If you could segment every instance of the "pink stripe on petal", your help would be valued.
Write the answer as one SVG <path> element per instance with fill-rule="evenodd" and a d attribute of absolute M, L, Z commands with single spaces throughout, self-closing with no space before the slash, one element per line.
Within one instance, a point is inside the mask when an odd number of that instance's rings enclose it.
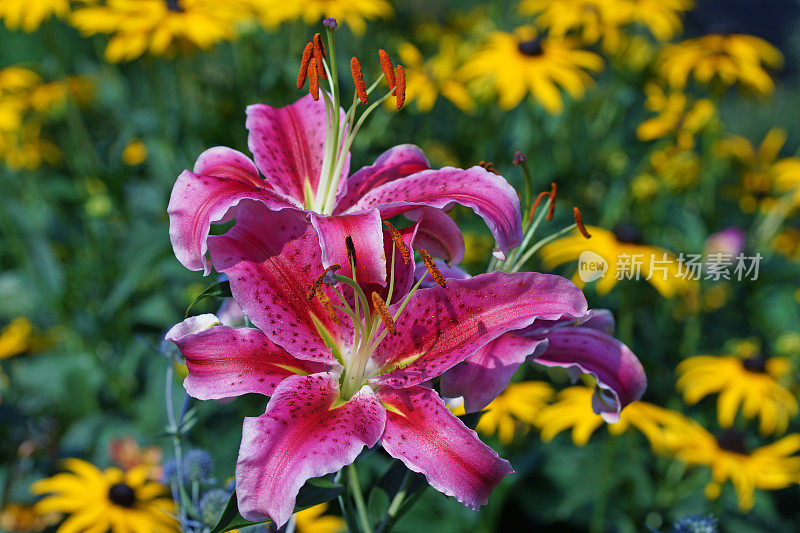
<path fill-rule="evenodd" d="M 276 210 L 299 207 L 292 200 L 265 188 L 259 188 L 253 183 L 236 178 L 197 174 L 186 170 L 178 178 L 173 188 L 167 210 L 170 218 L 170 238 L 175 255 L 182 264 L 191 270 L 203 270 L 206 276 L 212 268 L 204 256 L 207 250 L 207 239 L 211 224 L 230 218 L 230 210 L 245 198 L 263 203 L 267 208 Z"/>
<path fill-rule="evenodd" d="M 624 343 L 599 330 L 580 326 L 560 328 L 545 335 L 549 343 L 547 350 L 532 360 L 537 363 L 550 367 L 555 366 L 578 370 L 596 377 L 602 392 L 595 392 L 592 408 L 608 422 L 613 423 L 618 421 L 620 411 L 628 404 L 641 398 L 647 386 L 647 380 L 642 366 L 638 359 Z"/>
<path fill-rule="evenodd" d="M 387 219 L 421 206 L 427 206 L 442 209 L 449 209 L 455 202 L 472 209 L 483 218 L 498 243 L 494 254 L 503 259 L 507 251 L 519 245 L 522 239 L 522 233 L 519 200 L 516 192 L 505 179 L 476 166 L 465 170 L 451 167 L 447 167 L 437 170 L 425 170 L 380 186 L 366 193 L 349 211 L 363 210 L 375 207 L 380 210 L 383 218 Z"/>
<path fill-rule="evenodd" d="M 334 213 L 341 213 L 356 204 L 360 198 L 373 189 L 384 184 L 430 168 L 428 161 L 421 149 L 413 145 L 406 144 L 393 147 L 381 154 L 376 160 L 374 164 L 360 169 L 346 180 L 345 193 L 338 198 Z"/>
<path fill-rule="evenodd" d="M 258 168 L 272 187 L 290 196 L 302 204 L 305 198 L 304 183 L 309 182 L 312 191 L 316 192 L 319 181 L 327 133 L 325 102 L 321 100 L 315 102 L 309 94 L 287 106 L 278 108 L 262 104 L 255 104 L 247 107 L 246 126 L 249 132 L 248 147 L 253 154 Z M 349 154 L 347 154 L 341 180 L 345 180 L 349 172 Z M 344 124 L 344 111 L 340 109 L 340 124 Z"/>
<path fill-rule="evenodd" d="M 505 389 L 517 368 L 530 357 L 535 357 L 545 351 L 548 341 L 527 338 L 513 333 L 505 333 L 481 348 L 474 354 L 445 372 L 441 378 L 441 391 L 443 396 L 452 398 L 463 397 L 465 412 L 476 412 L 486 407 Z"/>
<path fill-rule="evenodd" d="M 239 512 L 248 520 L 257 521 L 271 518 L 279 528 L 286 523 L 292 514 L 298 492 L 307 479 L 335 472 L 354 461 L 363 448 L 375 445 L 384 431 L 386 411 L 369 387 L 365 387 L 342 405 L 333 407 L 339 396 L 338 378 L 332 373 L 321 373 L 308 376 L 291 376 L 278 386 L 268 404 L 265 415 L 255 418 L 245 418 L 241 445 L 236 470 L 236 488 Z"/>
<path fill-rule="evenodd" d="M 387 406 L 386 428 L 381 439 L 381 445 L 392 456 L 402 461 L 410 470 L 424 474 L 429 484 L 437 490 L 456 499 L 471 509 L 476 509 L 487 503 L 492 490 L 506 475 L 513 472 L 509 462 L 500 458 L 496 453 L 479 439 L 476 433 L 468 428 L 450 412 L 436 392 L 423 386 L 414 386 L 407 389 L 397 390 L 382 388 L 377 392 L 380 401 Z"/>
<path fill-rule="evenodd" d="M 484 345 L 506 332 L 524 328 L 538 318 L 555 319 L 565 314 L 582 315 L 587 311 L 586 301 L 581 291 L 571 281 L 559 276 L 535 273 L 509 273 L 495 272 L 463 280 L 449 279 L 446 288 L 436 287 L 417 290 L 396 322 L 397 335 L 388 335 L 378 347 L 373 357 L 374 363 L 386 373 L 373 377 L 374 382 L 400 388 L 420 383 L 439 375 L 476 352 Z M 391 311 L 396 313 L 397 305 L 392 305 Z"/>
<path fill-rule="evenodd" d="M 238 223 L 224 235 L 209 237 L 209 246 L 214 267 L 228 276 L 233 296 L 253 323 L 273 342 L 282 347 L 296 358 L 334 364 L 336 359 L 317 331 L 315 320 L 327 329 L 340 350 L 349 348 L 353 338 L 352 322 L 347 314 L 336 312 L 338 325 L 327 313 L 316 297 L 308 300 L 307 296 L 315 278 L 323 272 L 318 236 L 311 225 L 303 217 L 292 211 L 270 211 L 248 203 L 239 212 Z M 329 287 L 322 288 L 336 302 L 336 294 Z"/>
<path fill-rule="evenodd" d="M 203 400 L 233 397 L 249 393 L 271 395 L 279 383 L 288 376 L 299 374 L 308 374 L 325 371 L 325 365 L 308 361 L 298 360 L 270 341 L 260 330 L 253 328 L 233 328 L 226 326 L 215 326 L 192 333 L 184 324 L 178 324 L 166 336 L 167 340 L 174 342 L 185 358 L 189 374 L 184 382 L 185 389 L 193 397 Z M 192 317 L 183 322 L 192 321 L 199 317 Z"/>
<path fill-rule="evenodd" d="M 383 229 L 380 214 L 376 209 L 365 212 L 341 215 L 325 216 L 311 213 L 311 222 L 318 233 L 322 252 L 323 265 L 327 267 L 333 264 L 339 264 L 343 268 L 336 273 L 353 278 L 345 242 L 348 235 L 352 239 L 356 255 L 356 275 L 359 283 L 373 283 L 386 286 L 387 273 L 384 249 Z"/>

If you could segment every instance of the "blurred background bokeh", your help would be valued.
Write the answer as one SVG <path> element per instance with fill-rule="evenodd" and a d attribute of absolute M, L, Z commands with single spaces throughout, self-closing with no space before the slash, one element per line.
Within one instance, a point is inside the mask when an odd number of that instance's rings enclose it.
<path fill-rule="evenodd" d="M 609 278 L 584 286 L 591 307 L 614 310 L 618 335 L 641 358 L 650 382 L 643 402 L 629 406 L 619 424 L 608 427 L 588 409 L 591 382 L 572 386 L 564 372 L 526 367 L 478 423 L 478 433 L 516 467 L 479 514 L 430 489 L 398 525 L 397 531 L 506 531 L 524 524 L 538 531 L 695 531 L 674 521 L 698 515 L 700 526 L 712 515 L 723 531 L 794 531 L 800 529 L 800 430 L 797 401 L 800 348 L 800 6 L 795 0 L 405 0 L 0 0 L 0 426 L 0 531 L 54 531 L 73 508 L 40 505 L 31 484 L 64 469 L 63 458 L 80 458 L 73 468 L 107 480 L 147 466 L 146 479 L 169 482 L 173 446 L 166 400 L 170 393 L 180 410 L 182 366 L 161 339 L 212 280 L 182 267 L 171 252 L 166 207 L 174 180 L 206 148 L 220 144 L 247 152 L 244 108 L 255 102 L 286 106 L 302 95 L 295 86 L 301 50 L 326 15 L 336 17 L 342 57 L 358 55 L 369 79 L 378 76 L 377 49 L 384 48 L 408 73 L 407 105 L 371 115 L 353 149 L 353 168 L 368 164 L 387 147 L 402 143 L 419 144 L 434 165 L 471 166 L 487 160 L 522 192 L 522 172 L 511 162 L 517 149 L 525 154 L 538 190 L 559 186 L 559 204 L 547 231 L 554 232 L 572 222 L 572 205 L 578 205 L 594 239 L 575 244 L 570 234 L 529 260 L 527 269 L 574 276 L 580 249 L 592 250 L 611 261 L 621 253 L 760 257 L 757 276 L 706 276 L 663 283 Z M 184 449 L 196 449 L 197 521 L 211 527 L 224 506 L 238 448 L 242 418 L 263 412 L 262 397 L 193 406 L 191 429 L 182 436 Z M 494 241 L 470 211 L 452 212 L 466 232 L 467 253 L 463 266 L 474 274 L 486 269 Z M 297 519 L 297 531 L 334 531 L 342 525 L 336 502 Z M 389 461 L 375 453 L 366 460 L 364 477 L 379 478 Z M 215 312 L 220 302 L 206 298 L 194 311 Z"/>

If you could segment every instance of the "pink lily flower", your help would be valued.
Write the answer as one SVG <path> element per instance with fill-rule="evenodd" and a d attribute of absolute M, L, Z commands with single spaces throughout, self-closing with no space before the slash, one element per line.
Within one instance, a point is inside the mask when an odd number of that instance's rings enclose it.
<path fill-rule="evenodd" d="M 189 394 L 198 399 L 218 399 L 256 392 L 270 397 L 264 416 L 246 418 L 235 476 L 240 514 L 252 522 L 270 518 L 280 527 L 290 518 L 299 490 L 307 479 L 332 473 L 353 462 L 362 450 L 379 443 L 389 455 L 401 460 L 410 470 L 423 473 L 432 487 L 474 509 L 486 503 L 494 486 L 513 469 L 452 413 L 428 382 L 478 352 L 483 346 L 510 331 L 522 330 L 538 321 L 584 316 L 588 311 L 583 293 L 565 277 L 534 273 L 489 273 L 424 289 L 414 282 L 413 246 L 417 246 L 422 221 L 399 233 L 381 232 L 389 277 L 388 287 L 335 274 L 325 268 L 317 227 L 295 210 L 272 211 L 254 202 L 241 202 L 237 214 L 238 223 L 224 235 L 207 238 L 213 268 L 228 275 L 233 296 L 256 328 L 236 328 L 220 325 L 214 315 L 194 316 L 174 326 L 167 334 L 185 356 L 189 373 L 183 385 Z M 348 260 L 357 264 L 368 259 L 362 249 Z M 411 249 L 412 259 L 406 264 L 400 249 Z M 308 295 L 313 285 L 317 296 Z"/>
<path fill-rule="evenodd" d="M 350 158 L 349 147 L 358 127 L 352 127 L 352 114 L 339 109 L 339 120 L 334 128 L 332 113 L 326 113 L 326 103 L 306 95 L 287 107 L 275 108 L 261 103 L 247 107 L 248 145 L 256 161 L 231 148 L 217 147 L 202 152 L 191 171 L 181 173 L 174 186 L 168 207 L 171 240 L 177 259 L 188 268 L 209 274 L 211 265 L 205 256 L 210 225 L 237 218 L 240 203 L 245 199 L 259 202 L 272 210 L 290 210 L 304 213 L 314 226 L 321 241 L 324 266 L 334 264 L 330 259 L 343 244 L 345 235 L 351 235 L 355 245 L 366 258 L 358 266 L 357 279 L 384 285 L 386 277 L 381 221 L 402 214 L 416 220 L 427 213 L 430 223 L 422 231 L 438 242 L 444 258 L 458 263 L 463 255 L 463 240 L 459 228 L 443 212 L 456 203 L 469 207 L 485 220 L 497 242 L 496 257 L 504 259 L 506 251 L 517 246 L 522 238 L 518 195 L 505 179 L 478 166 L 467 169 L 449 167 L 433 170 L 420 149 L 408 144 L 393 147 L 378 157 L 375 163 L 349 175 Z M 334 156 L 332 146 L 340 147 Z M 343 264 L 348 275 L 349 265 Z"/>
<path fill-rule="evenodd" d="M 442 395 L 449 398 L 464 397 L 465 412 L 477 412 L 484 408 L 506 388 L 516 370 L 525 362 L 534 362 L 545 366 L 565 368 L 575 381 L 581 374 L 591 374 L 598 382 L 592 401 L 592 409 L 609 423 L 617 423 L 622 408 L 640 399 L 647 387 L 647 378 L 640 361 L 626 345 L 613 337 L 615 323 L 613 315 L 608 309 L 589 310 L 582 318 L 569 315 L 553 320 L 538 318 L 525 328 L 506 333 L 485 345 L 458 365 L 443 374 L 440 382 Z M 457 267 L 436 263 L 446 279 L 470 279 L 469 274 Z M 417 264 L 415 277 L 420 278 L 425 271 L 425 265 Z M 430 286 L 430 282 L 423 281 L 422 286 Z"/>

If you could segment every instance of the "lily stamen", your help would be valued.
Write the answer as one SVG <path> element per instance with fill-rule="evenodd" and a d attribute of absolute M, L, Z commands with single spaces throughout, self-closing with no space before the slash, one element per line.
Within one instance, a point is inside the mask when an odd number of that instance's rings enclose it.
<path fill-rule="evenodd" d="M 574 207 L 573 210 L 574 215 L 575 223 L 578 229 L 583 236 L 588 239 L 592 237 L 587 230 L 582 220 L 582 216 L 578 207 Z"/>
<path fill-rule="evenodd" d="M 421 248 L 419 251 L 421 257 L 427 269 L 431 276 L 437 284 L 444 288 L 446 287 L 446 280 L 430 255 L 426 250 Z"/>
<path fill-rule="evenodd" d="M 492 173 L 497 175 L 501 175 L 500 172 L 495 169 L 492 162 L 489 162 L 481 160 L 479 163 L 479 166 Z"/>
<path fill-rule="evenodd" d="M 532 205 L 529 214 L 528 221 L 529 225 L 533 220 L 534 215 L 538 208 L 542 200 L 550 195 L 550 191 L 543 191 L 538 194 Z"/>
<path fill-rule="evenodd" d="M 397 334 L 397 332 L 394 321 L 384 301 L 377 292 L 372 292 L 371 297 L 373 304 L 375 310 L 388 331 L 393 335 Z"/>
<path fill-rule="evenodd" d="M 318 300 L 328 315 L 335 324 L 340 324 L 340 318 L 336 315 L 332 301 L 324 291 L 316 291 L 316 296 Z"/>
<path fill-rule="evenodd" d="M 411 258 L 410 252 L 398 230 L 388 221 L 384 221 L 384 225 L 386 225 L 390 233 L 390 236 L 396 248 L 398 249 L 402 256 L 405 264 L 407 266 Z"/>
<path fill-rule="evenodd" d="M 313 38 L 313 54 L 316 61 L 317 65 L 323 65 L 325 55 L 320 33 L 316 33 Z M 326 74 L 324 68 L 319 68 L 318 70 L 320 78 L 324 80 L 328 79 Z"/>
<path fill-rule="evenodd" d="M 381 68 L 390 90 L 395 89 L 396 81 L 394 67 L 390 58 L 386 51 L 382 49 L 378 49 L 379 57 Z"/>
<path fill-rule="evenodd" d="M 317 67 L 317 63 L 315 58 L 311 58 L 309 62 L 308 69 L 309 88 L 309 92 L 314 100 L 317 101 L 319 100 L 319 70 Z"/>
<path fill-rule="evenodd" d="M 354 82 L 357 95 L 363 105 L 368 105 L 368 100 L 366 87 L 361 66 L 357 58 L 352 56 L 351 61 L 351 71 Z"/>
<path fill-rule="evenodd" d="M 310 42 L 306 44 L 306 45 L 303 51 L 301 60 L 300 69 L 298 74 L 297 85 L 296 83 L 298 89 L 301 89 L 305 83 L 307 77 L 309 65 L 313 51 L 313 44 Z"/>
<path fill-rule="evenodd" d="M 310 301 L 314 296 L 318 288 L 324 283 L 326 283 L 329 274 L 341 269 L 341 265 L 335 264 L 325 269 L 325 271 L 316 278 L 313 283 L 309 291 L 307 298 Z"/>
<path fill-rule="evenodd" d="M 404 70 L 402 65 L 397 65 L 396 80 L 395 94 L 396 100 L 396 108 L 400 109 L 404 106 L 405 99 L 406 79 Z"/>
<path fill-rule="evenodd" d="M 555 202 L 557 194 L 557 186 L 555 182 L 551 182 L 550 203 L 546 219 L 548 221 L 552 220 L 553 218 L 555 206 Z"/>

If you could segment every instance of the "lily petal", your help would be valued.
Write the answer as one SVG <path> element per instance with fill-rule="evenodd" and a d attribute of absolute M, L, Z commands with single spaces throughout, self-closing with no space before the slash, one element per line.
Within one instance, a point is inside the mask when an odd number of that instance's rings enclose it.
<path fill-rule="evenodd" d="M 354 245 L 357 281 L 365 283 L 374 283 L 385 287 L 387 273 L 384 246 L 384 235 L 380 212 L 373 210 L 345 215 L 323 216 L 312 212 L 311 222 L 318 233 L 322 250 L 322 261 L 325 268 L 338 263 L 342 268 L 340 274 L 353 278 L 345 240 L 350 236 Z"/>
<path fill-rule="evenodd" d="M 407 176 L 430 168 L 428 161 L 421 149 L 411 144 L 403 144 L 391 148 L 380 155 L 373 165 L 363 167 L 349 177 L 346 181 L 345 193 L 338 198 L 334 213 L 341 213 L 356 204 L 366 193 L 379 186 Z"/>
<path fill-rule="evenodd" d="M 227 161 L 217 158 L 221 151 L 215 150 L 213 158 L 207 151 L 200 155 L 196 167 L 202 170 L 220 172 L 219 176 L 211 174 L 199 174 L 185 170 L 178 178 L 172 190 L 167 211 L 170 219 L 170 238 L 176 258 L 189 270 L 203 270 L 205 276 L 210 272 L 211 266 L 204 256 L 207 250 L 207 239 L 211 224 L 230 219 L 233 214 L 230 210 L 244 199 L 256 200 L 264 204 L 267 208 L 276 210 L 300 207 L 293 200 L 264 187 L 259 187 L 256 180 L 261 181 L 257 174 L 253 175 L 249 173 L 248 165 L 238 156 L 232 156 Z M 228 156 L 234 150 L 226 150 Z"/>
<path fill-rule="evenodd" d="M 195 163 L 193 170 L 194 174 L 207 175 L 238 180 L 245 183 L 250 183 L 259 188 L 269 188 L 268 184 L 261 178 L 254 162 L 245 154 L 227 147 L 217 146 L 206 150 L 200 154 Z"/>
<path fill-rule="evenodd" d="M 546 339 L 532 339 L 513 333 L 505 333 L 481 348 L 474 354 L 442 375 L 441 382 L 442 395 L 450 398 L 463 397 L 465 412 L 477 412 L 489 405 L 506 387 L 517 368 L 529 358 L 539 356 L 546 350 L 548 343 Z"/>
<path fill-rule="evenodd" d="M 458 264 L 464 259 L 465 247 L 463 235 L 460 229 L 453 219 L 441 210 L 432 208 L 424 207 L 404 213 L 406 217 L 417 222 L 415 226 L 414 248 L 425 248 L 433 257 L 443 258 L 450 264 Z"/>
<path fill-rule="evenodd" d="M 396 390 L 385 388 L 378 389 L 378 398 L 387 408 L 386 428 L 381 439 L 381 445 L 392 456 L 402 461 L 411 471 L 424 473 L 429 484 L 437 490 L 456 499 L 471 509 L 475 509 L 487 503 L 490 493 L 505 475 L 514 472 L 510 464 L 479 439 L 476 433 L 465 426 L 445 405 L 441 398 L 431 389 L 418 385 L 409 388 Z"/>
<path fill-rule="evenodd" d="M 342 405 L 334 406 L 339 397 L 338 379 L 335 375 L 327 372 L 304 376 L 293 376 L 286 379 L 277 387 L 263 416 L 245 418 L 241 445 L 236 470 L 236 488 L 239 510 L 243 517 L 252 521 L 271 519 L 281 528 L 292 514 L 298 492 L 307 479 L 335 472 L 354 461 L 363 448 L 375 445 L 384 431 L 386 417 L 385 410 L 369 387 L 365 387 Z"/>
<path fill-rule="evenodd" d="M 175 343 L 185 358 L 189 374 L 184 381 L 184 386 L 189 395 L 202 400 L 227 398 L 249 393 L 271 395 L 279 383 L 288 376 L 299 374 L 309 374 L 324 371 L 325 365 L 308 361 L 298 360 L 270 341 L 260 330 L 253 328 L 235 328 L 217 325 L 207 327 L 215 315 L 202 315 L 198 317 L 191 317 L 173 327 L 166 335 L 166 339 Z"/>
<path fill-rule="evenodd" d="M 343 350 L 352 343 L 353 335 L 352 323 L 349 316 L 336 310 L 331 317 L 316 297 L 308 301 L 307 294 L 315 278 L 324 271 L 317 234 L 305 218 L 292 211 L 270 211 L 256 204 L 247 204 L 239 208 L 237 224 L 224 235 L 210 237 L 208 241 L 214 267 L 228 276 L 233 296 L 253 323 L 271 340 L 297 358 L 331 364 L 336 363 L 336 356 L 320 335 L 322 329 L 336 348 Z M 329 287 L 319 288 L 335 299 L 335 294 Z"/>
<path fill-rule="evenodd" d="M 425 170 L 382 185 L 366 193 L 349 211 L 364 210 L 375 207 L 379 209 L 384 220 L 421 206 L 428 206 L 441 209 L 448 209 L 455 203 L 471 208 L 486 222 L 497 243 L 495 255 L 504 260 L 506 252 L 522 243 L 522 233 L 519 200 L 516 192 L 505 179 L 476 166 L 468 169 L 447 167 L 437 170 Z"/>
<path fill-rule="evenodd" d="M 556 366 L 591 374 L 597 379 L 598 387 L 593 398 L 593 409 L 609 423 L 618 422 L 621 410 L 628 404 L 641 398 L 647 386 L 647 380 L 641 363 L 625 344 L 605 333 L 595 329 L 580 326 L 560 328 L 545 335 L 549 343 L 547 350 L 541 355 L 534 358 L 534 362 L 547 366 Z"/>
<path fill-rule="evenodd" d="M 382 373 L 370 379 L 374 382 L 400 388 L 420 383 L 439 375 L 476 352 L 483 346 L 504 333 L 526 327 L 538 318 L 554 319 L 566 314 L 581 316 L 587 312 L 585 296 L 571 281 L 559 276 L 535 273 L 514 273 L 492 272 L 464 280 L 449 279 L 446 288 L 438 287 L 420 289 L 412 296 L 405 309 L 396 322 L 397 335 L 387 335 L 376 350 L 373 360 Z M 397 303 L 389 308 L 395 314 L 398 308 Z"/>
<path fill-rule="evenodd" d="M 263 104 L 255 104 L 247 107 L 246 127 L 249 131 L 248 146 L 254 157 L 257 166 L 271 186 L 305 205 L 306 199 L 305 191 L 316 192 L 319 181 L 327 133 L 325 101 L 314 101 L 311 95 L 306 95 L 290 105 L 278 108 Z M 349 154 L 347 154 L 341 180 L 345 180 L 349 172 Z M 340 124 L 344 124 L 344 111 L 340 109 Z"/>

